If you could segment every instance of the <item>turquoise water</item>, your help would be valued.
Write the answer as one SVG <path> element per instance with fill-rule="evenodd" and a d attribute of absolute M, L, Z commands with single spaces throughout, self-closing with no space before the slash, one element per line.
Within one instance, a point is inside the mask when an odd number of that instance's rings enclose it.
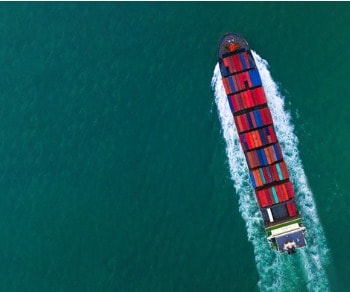
<path fill-rule="evenodd" d="M 0 79 L 1 153 L 0 176 L 0 257 L 1 261 L 0 290 L 5 291 L 254 291 L 277 287 L 285 291 L 314 291 L 318 279 L 324 290 L 345 291 L 348 286 L 350 248 L 349 223 L 350 208 L 349 155 L 348 113 L 350 90 L 347 80 L 349 64 L 349 3 L 142 3 L 0 3 L 0 56 L 2 73 Z M 317 222 L 310 230 L 322 230 L 326 241 L 312 245 L 321 249 L 320 267 L 305 265 L 312 249 L 295 257 L 276 258 L 263 248 L 258 253 L 253 238 L 259 238 L 259 221 L 253 229 L 248 228 L 240 193 L 235 188 L 222 125 L 211 83 L 216 63 L 216 50 L 220 37 L 229 30 L 242 34 L 256 53 L 269 63 L 268 69 L 285 100 L 285 107 L 279 114 L 290 113 L 289 126 L 299 141 L 297 149 L 315 206 Z M 329 250 L 328 260 L 321 258 L 325 249 Z M 240 175 L 240 182 L 246 188 L 244 177 Z"/>

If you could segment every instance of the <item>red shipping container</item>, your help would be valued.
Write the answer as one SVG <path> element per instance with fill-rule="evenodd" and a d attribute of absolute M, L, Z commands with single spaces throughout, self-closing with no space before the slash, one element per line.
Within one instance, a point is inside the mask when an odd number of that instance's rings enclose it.
<path fill-rule="evenodd" d="M 271 136 L 273 143 L 277 143 L 278 141 L 276 136 L 275 131 L 273 126 L 271 126 L 271 131 L 270 131 L 272 138 Z"/>
<path fill-rule="evenodd" d="M 277 142 L 276 136 L 273 126 L 269 126 L 269 130 L 271 135 L 272 140 L 274 141 L 272 142 Z"/>
<path fill-rule="evenodd" d="M 226 95 L 230 94 L 231 92 L 230 91 L 229 84 L 228 86 L 226 78 L 222 78 L 222 81 L 225 89 Z"/>
<path fill-rule="evenodd" d="M 255 170 L 254 173 L 254 177 L 256 177 L 260 187 L 261 186 L 263 185 L 262 179 L 258 170 Z"/>
<path fill-rule="evenodd" d="M 252 122 L 254 128 L 257 128 L 257 126 L 255 118 L 253 111 L 248 113 Z"/>
<path fill-rule="evenodd" d="M 243 93 L 245 92 L 241 92 L 237 94 L 237 99 L 239 99 L 241 105 L 241 109 L 243 109 L 247 106 L 245 106 L 245 102 L 243 97 Z"/>
<path fill-rule="evenodd" d="M 290 183 L 292 182 L 287 182 L 286 186 L 289 198 L 294 198 L 295 196 L 292 184 Z"/>
<path fill-rule="evenodd" d="M 270 156 L 273 163 L 274 162 L 277 160 L 274 148 L 273 149 L 273 145 L 272 145 L 268 147 Z"/>
<path fill-rule="evenodd" d="M 232 56 L 228 57 L 228 61 L 227 59 L 229 65 L 229 69 L 231 73 L 234 73 L 235 71 L 235 67 L 233 63 Z"/>
<path fill-rule="evenodd" d="M 251 79 L 251 77 L 249 73 L 250 72 L 244 72 L 245 74 L 245 79 L 248 83 L 250 89 L 251 88 L 253 87 L 253 83 Z"/>
<path fill-rule="evenodd" d="M 233 56 L 233 62 L 237 72 L 242 70 L 242 67 L 241 62 L 239 56 L 239 54 L 237 54 Z"/>
<path fill-rule="evenodd" d="M 292 217 L 296 215 L 297 214 L 296 207 L 294 202 L 290 202 L 286 204 L 287 209 L 290 217 Z"/>
<path fill-rule="evenodd" d="M 241 129 L 241 132 L 243 132 L 247 130 L 245 126 L 244 120 L 244 116 L 240 115 L 242 116 L 239 116 L 239 120 Z"/>
<path fill-rule="evenodd" d="M 235 101 L 237 105 L 237 106 L 241 111 L 244 107 L 242 101 L 240 97 L 240 96 L 239 92 L 238 94 L 235 94 Z"/>
<path fill-rule="evenodd" d="M 227 57 L 224 59 L 224 64 L 228 67 L 229 67 L 230 74 L 231 73 L 233 73 L 234 72 L 231 64 L 231 56 Z"/>
<path fill-rule="evenodd" d="M 240 109 L 236 99 L 236 94 L 229 96 L 230 99 L 232 104 L 233 104 L 234 108 L 235 108 L 235 112 L 239 111 Z"/>
<path fill-rule="evenodd" d="M 239 109 L 240 110 L 239 104 L 237 102 L 235 98 L 235 95 L 232 95 L 229 97 L 234 108 L 234 109 L 236 113 Z"/>
<path fill-rule="evenodd" d="M 266 193 L 267 191 L 269 200 L 269 205 L 271 205 L 275 204 L 275 201 L 273 195 L 272 190 L 273 189 L 270 188 L 266 189 Z"/>
<path fill-rule="evenodd" d="M 234 122 L 238 131 L 238 133 L 241 133 L 242 131 L 241 123 L 239 118 L 237 117 L 239 116 L 234 116 Z"/>
<path fill-rule="evenodd" d="M 244 131 L 246 131 L 250 129 L 248 122 L 246 118 L 245 114 L 241 116 L 241 119 L 242 125 L 244 129 Z"/>
<path fill-rule="evenodd" d="M 251 68 L 249 61 L 249 57 L 247 53 L 245 52 L 243 52 L 243 56 L 247 70 L 249 68 Z"/>
<path fill-rule="evenodd" d="M 257 132 L 256 131 L 252 131 L 254 132 L 250 132 L 252 133 L 252 137 L 254 141 L 254 147 L 257 148 L 261 146 L 261 141 L 259 136 Z"/>
<path fill-rule="evenodd" d="M 244 82 L 247 82 L 248 83 L 248 87 L 251 88 L 252 86 L 252 84 L 249 73 L 248 72 L 244 72 L 243 74 L 243 78 Z M 246 89 L 246 86 L 245 87 Z"/>
<path fill-rule="evenodd" d="M 285 201 L 285 197 L 284 199 L 283 193 L 281 189 L 281 186 L 280 185 L 276 185 L 275 187 L 278 198 L 278 201 L 281 202 Z"/>
<path fill-rule="evenodd" d="M 252 88 L 252 93 L 254 97 L 258 102 L 259 100 L 258 94 L 259 96 L 258 92 L 259 88 L 254 88 L 253 90 Z M 259 101 L 258 103 L 260 103 Z"/>
<path fill-rule="evenodd" d="M 264 108 L 261 110 L 261 114 L 262 118 L 264 124 L 270 124 L 272 123 L 272 119 L 271 114 L 269 108 Z"/>
<path fill-rule="evenodd" d="M 255 143 L 256 145 L 256 142 L 253 135 L 253 132 L 249 132 L 246 134 L 248 134 L 250 142 L 251 142 L 250 149 L 252 149 L 256 148 Z"/>
<path fill-rule="evenodd" d="M 245 109 L 250 107 L 249 103 L 250 105 L 248 98 L 249 100 L 249 91 L 245 91 L 241 93 L 242 95 L 242 100 L 244 104 L 244 107 Z"/>
<path fill-rule="evenodd" d="M 287 191 L 286 190 L 286 186 L 287 185 L 283 184 L 281 186 L 282 191 L 282 195 L 284 199 L 284 201 L 285 201 L 289 200 Z"/>
<path fill-rule="evenodd" d="M 263 206 L 267 206 L 271 205 L 270 203 L 270 199 L 267 191 L 265 189 L 263 193 L 264 203 L 265 205 Z"/>
<path fill-rule="evenodd" d="M 264 108 L 260 110 L 260 113 L 262 121 L 264 125 L 268 124 L 266 117 L 266 108 Z"/>
<path fill-rule="evenodd" d="M 281 197 L 283 198 L 283 202 L 284 201 L 288 200 L 288 196 L 287 196 L 285 184 L 281 184 L 280 187 L 281 191 L 280 191 L 281 193 Z"/>
<path fill-rule="evenodd" d="M 251 168 L 255 168 L 256 166 L 256 159 L 253 153 L 250 153 L 250 157 L 249 155 L 250 159 L 250 166 Z"/>
<path fill-rule="evenodd" d="M 257 129 L 255 132 L 255 135 L 259 144 L 259 146 L 258 147 L 264 146 L 263 145 L 263 143 L 261 138 L 260 133 Z"/>
<path fill-rule="evenodd" d="M 246 137 L 248 145 L 248 149 L 253 149 L 254 147 L 254 142 L 253 140 L 250 132 L 248 132 L 247 134 L 246 132 Z"/>
<path fill-rule="evenodd" d="M 256 167 L 260 165 L 259 157 L 258 156 L 256 151 L 253 151 L 253 155 L 255 166 Z"/>
<path fill-rule="evenodd" d="M 263 207 L 266 205 L 264 201 L 263 194 L 262 195 L 262 190 L 257 191 L 255 192 L 256 194 L 257 199 L 260 206 Z"/>
<path fill-rule="evenodd" d="M 285 195 L 287 199 L 291 199 L 290 198 L 287 187 L 288 182 L 283 185 Z"/>
<path fill-rule="evenodd" d="M 261 186 L 260 185 L 259 180 L 256 174 L 256 171 L 254 170 L 252 171 L 251 172 L 252 176 L 253 175 L 256 186 L 257 187 Z"/>
<path fill-rule="evenodd" d="M 272 166 L 272 170 L 273 176 L 275 181 L 279 181 L 278 173 L 276 167 L 276 165 L 274 165 Z"/>
<path fill-rule="evenodd" d="M 259 195 L 258 196 L 258 191 L 255 192 L 256 196 L 259 206 L 261 206 L 261 208 L 263 204 Z"/>
<path fill-rule="evenodd" d="M 249 93 L 248 95 L 249 107 L 254 107 L 256 104 L 253 96 L 251 92 L 252 91 L 248 91 Z"/>
<path fill-rule="evenodd" d="M 253 153 L 251 152 L 246 152 L 246 159 L 248 163 L 249 168 L 254 168 L 255 166 Z"/>
<path fill-rule="evenodd" d="M 226 56 L 224 59 L 223 57 L 223 62 L 224 66 L 228 67 L 227 58 Z"/>
<path fill-rule="evenodd" d="M 244 73 L 237 74 L 238 76 L 238 77 L 240 88 L 241 90 L 245 90 L 246 88 L 244 83 L 244 79 L 242 78 L 242 74 Z"/>
<path fill-rule="evenodd" d="M 237 61 L 239 68 L 238 66 L 239 70 L 239 71 L 244 70 L 244 66 L 243 66 L 240 56 L 240 54 L 235 55 L 237 56 Z"/>
<path fill-rule="evenodd" d="M 236 69 L 236 65 L 234 61 L 234 56 L 230 56 L 229 62 L 230 64 L 231 69 L 232 67 L 232 72 L 236 72 L 237 70 Z"/>
<path fill-rule="evenodd" d="M 243 130 L 245 131 L 249 130 L 249 126 L 246 119 L 245 114 L 244 114 L 242 115 L 241 116 L 241 121 Z"/>
<path fill-rule="evenodd" d="M 268 189 L 263 189 L 262 191 L 264 199 L 266 203 L 265 206 L 271 205 L 270 201 L 271 203 L 271 200 L 269 194 Z"/>
<path fill-rule="evenodd" d="M 284 178 L 288 178 L 289 176 L 289 174 L 285 163 L 284 161 L 280 163 L 282 173 Z"/>
<path fill-rule="evenodd" d="M 260 110 L 261 114 L 261 115 L 264 126 L 265 125 L 270 123 L 267 116 L 267 112 L 268 108 L 264 108 Z"/>
<path fill-rule="evenodd" d="M 251 144 L 250 145 L 250 149 L 252 149 L 256 148 L 256 142 L 254 137 L 254 133 L 253 132 L 249 132 L 249 139 Z"/>
<path fill-rule="evenodd" d="M 258 104 L 262 104 L 266 103 L 266 97 L 264 91 L 262 87 L 258 87 L 254 89 L 254 93 L 255 97 L 258 102 Z"/>
<path fill-rule="evenodd" d="M 247 140 L 248 148 L 249 149 L 255 148 L 254 147 L 253 141 L 249 132 L 245 134 L 246 140 Z"/>
<path fill-rule="evenodd" d="M 244 81 L 245 81 L 245 73 L 240 73 L 239 75 L 239 79 L 241 86 L 242 90 L 248 89 L 247 88 Z"/>
<path fill-rule="evenodd" d="M 237 98 L 238 98 L 240 106 L 241 109 L 245 109 L 245 103 L 243 99 L 242 93 L 239 93 Z"/>
<path fill-rule="evenodd" d="M 270 151 L 270 155 L 274 163 L 275 162 L 278 160 L 276 154 L 275 150 L 274 149 L 272 144 L 270 147 L 269 145 Z"/>
<path fill-rule="evenodd" d="M 255 153 L 250 152 L 246 152 L 248 153 L 248 156 L 250 168 L 254 168 L 256 165 L 254 154 Z"/>
<path fill-rule="evenodd" d="M 267 121 L 267 123 L 272 123 L 272 118 L 271 113 L 269 109 L 270 108 L 266 108 L 266 112 L 265 116 Z"/>
<path fill-rule="evenodd" d="M 248 168 L 252 168 L 251 165 L 252 167 L 251 162 L 251 154 L 249 152 L 245 152 L 246 161 L 248 165 Z"/>
<path fill-rule="evenodd" d="M 258 132 L 256 131 L 254 131 L 253 135 L 255 143 L 256 148 L 262 146 L 262 143 Z"/>
<path fill-rule="evenodd" d="M 281 187 L 281 194 L 283 195 L 284 201 L 289 199 L 288 194 L 286 188 L 286 183 L 284 183 L 280 185 Z"/>
<path fill-rule="evenodd" d="M 270 183 L 271 181 L 269 179 L 268 172 L 266 167 L 263 167 L 262 170 L 264 177 L 264 178 L 266 182 L 266 183 Z"/>
<path fill-rule="evenodd" d="M 261 197 L 264 204 L 263 208 L 264 207 L 268 206 L 270 205 L 269 198 L 266 192 L 265 191 L 261 193 L 263 194 L 261 196 L 263 197 Z"/>
<path fill-rule="evenodd" d="M 240 133 L 244 131 L 244 127 L 242 123 L 242 117 L 240 114 L 239 116 L 235 116 L 235 120 L 238 130 Z"/>

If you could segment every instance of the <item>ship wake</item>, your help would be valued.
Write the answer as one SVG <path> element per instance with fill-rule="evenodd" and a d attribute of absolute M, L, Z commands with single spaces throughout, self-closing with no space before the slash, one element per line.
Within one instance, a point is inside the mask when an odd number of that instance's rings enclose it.
<path fill-rule="evenodd" d="M 224 138 L 226 142 L 226 149 L 230 171 L 239 202 L 239 209 L 247 227 L 248 239 L 253 245 L 257 269 L 260 278 L 258 284 L 261 291 L 286 291 L 301 290 L 306 287 L 309 291 L 329 291 L 329 284 L 325 271 L 325 267 L 328 262 L 329 254 L 324 233 L 319 221 L 313 195 L 308 185 L 297 147 L 298 143 L 291 120 L 290 113 L 284 109 L 284 100 L 270 74 L 267 62 L 253 51 L 253 55 L 259 70 L 274 122 L 275 128 L 293 184 L 295 189 L 297 204 L 303 219 L 304 224 L 307 230 L 306 237 L 308 246 L 297 251 L 295 255 L 278 254 L 269 247 L 264 230 L 262 218 L 256 202 L 253 188 L 251 187 L 244 155 L 240 145 L 238 136 L 222 82 L 218 63 L 215 68 L 212 83 Z"/>

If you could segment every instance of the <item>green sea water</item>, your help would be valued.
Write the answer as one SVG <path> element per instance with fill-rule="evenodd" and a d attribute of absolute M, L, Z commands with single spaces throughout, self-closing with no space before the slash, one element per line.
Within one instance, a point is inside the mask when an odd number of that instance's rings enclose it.
<path fill-rule="evenodd" d="M 1 63 L 0 94 L 1 139 L 0 146 L 0 291 L 258 291 L 262 273 L 257 268 L 256 254 L 248 235 L 230 172 L 225 142 L 211 85 L 219 39 L 226 32 L 234 31 L 244 36 L 255 51 L 269 63 L 269 70 L 285 99 L 286 111 L 290 112 L 295 133 L 299 140 L 298 150 L 324 232 L 329 253 L 328 264 L 323 264 L 330 291 L 347 291 L 349 286 L 350 228 L 349 132 L 350 114 L 348 71 L 350 63 L 350 5 L 346 3 L 274 3 L 270 2 L 144 3 L 0 3 L 0 59 Z M 301 274 L 297 279 L 283 278 L 282 291 L 306 291 L 308 279 Z M 285 261 L 285 268 L 302 269 L 302 264 L 290 256 Z M 266 272 L 277 279 L 279 275 L 266 266 Z"/>

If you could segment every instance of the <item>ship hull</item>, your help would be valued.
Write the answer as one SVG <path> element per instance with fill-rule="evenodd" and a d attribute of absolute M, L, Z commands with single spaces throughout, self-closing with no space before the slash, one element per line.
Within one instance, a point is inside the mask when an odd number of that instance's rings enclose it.
<path fill-rule="evenodd" d="M 237 34 L 230 33 L 223 36 L 220 42 L 218 50 L 218 58 L 222 80 L 239 137 L 242 150 L 245 155 L 252 187 L 254 190 L 257 203 L 261 212 L 267 237 L 271 247 L 279 252 L 293 253 L 299 248 L 306 246 L 305 233 L 305 228 L 302 223 L 302 219 L 297 209 L 294 190 L 278 139 L 270 110 L 268 106 L 268 102 L 259 72 L 247 41 Z"/>

